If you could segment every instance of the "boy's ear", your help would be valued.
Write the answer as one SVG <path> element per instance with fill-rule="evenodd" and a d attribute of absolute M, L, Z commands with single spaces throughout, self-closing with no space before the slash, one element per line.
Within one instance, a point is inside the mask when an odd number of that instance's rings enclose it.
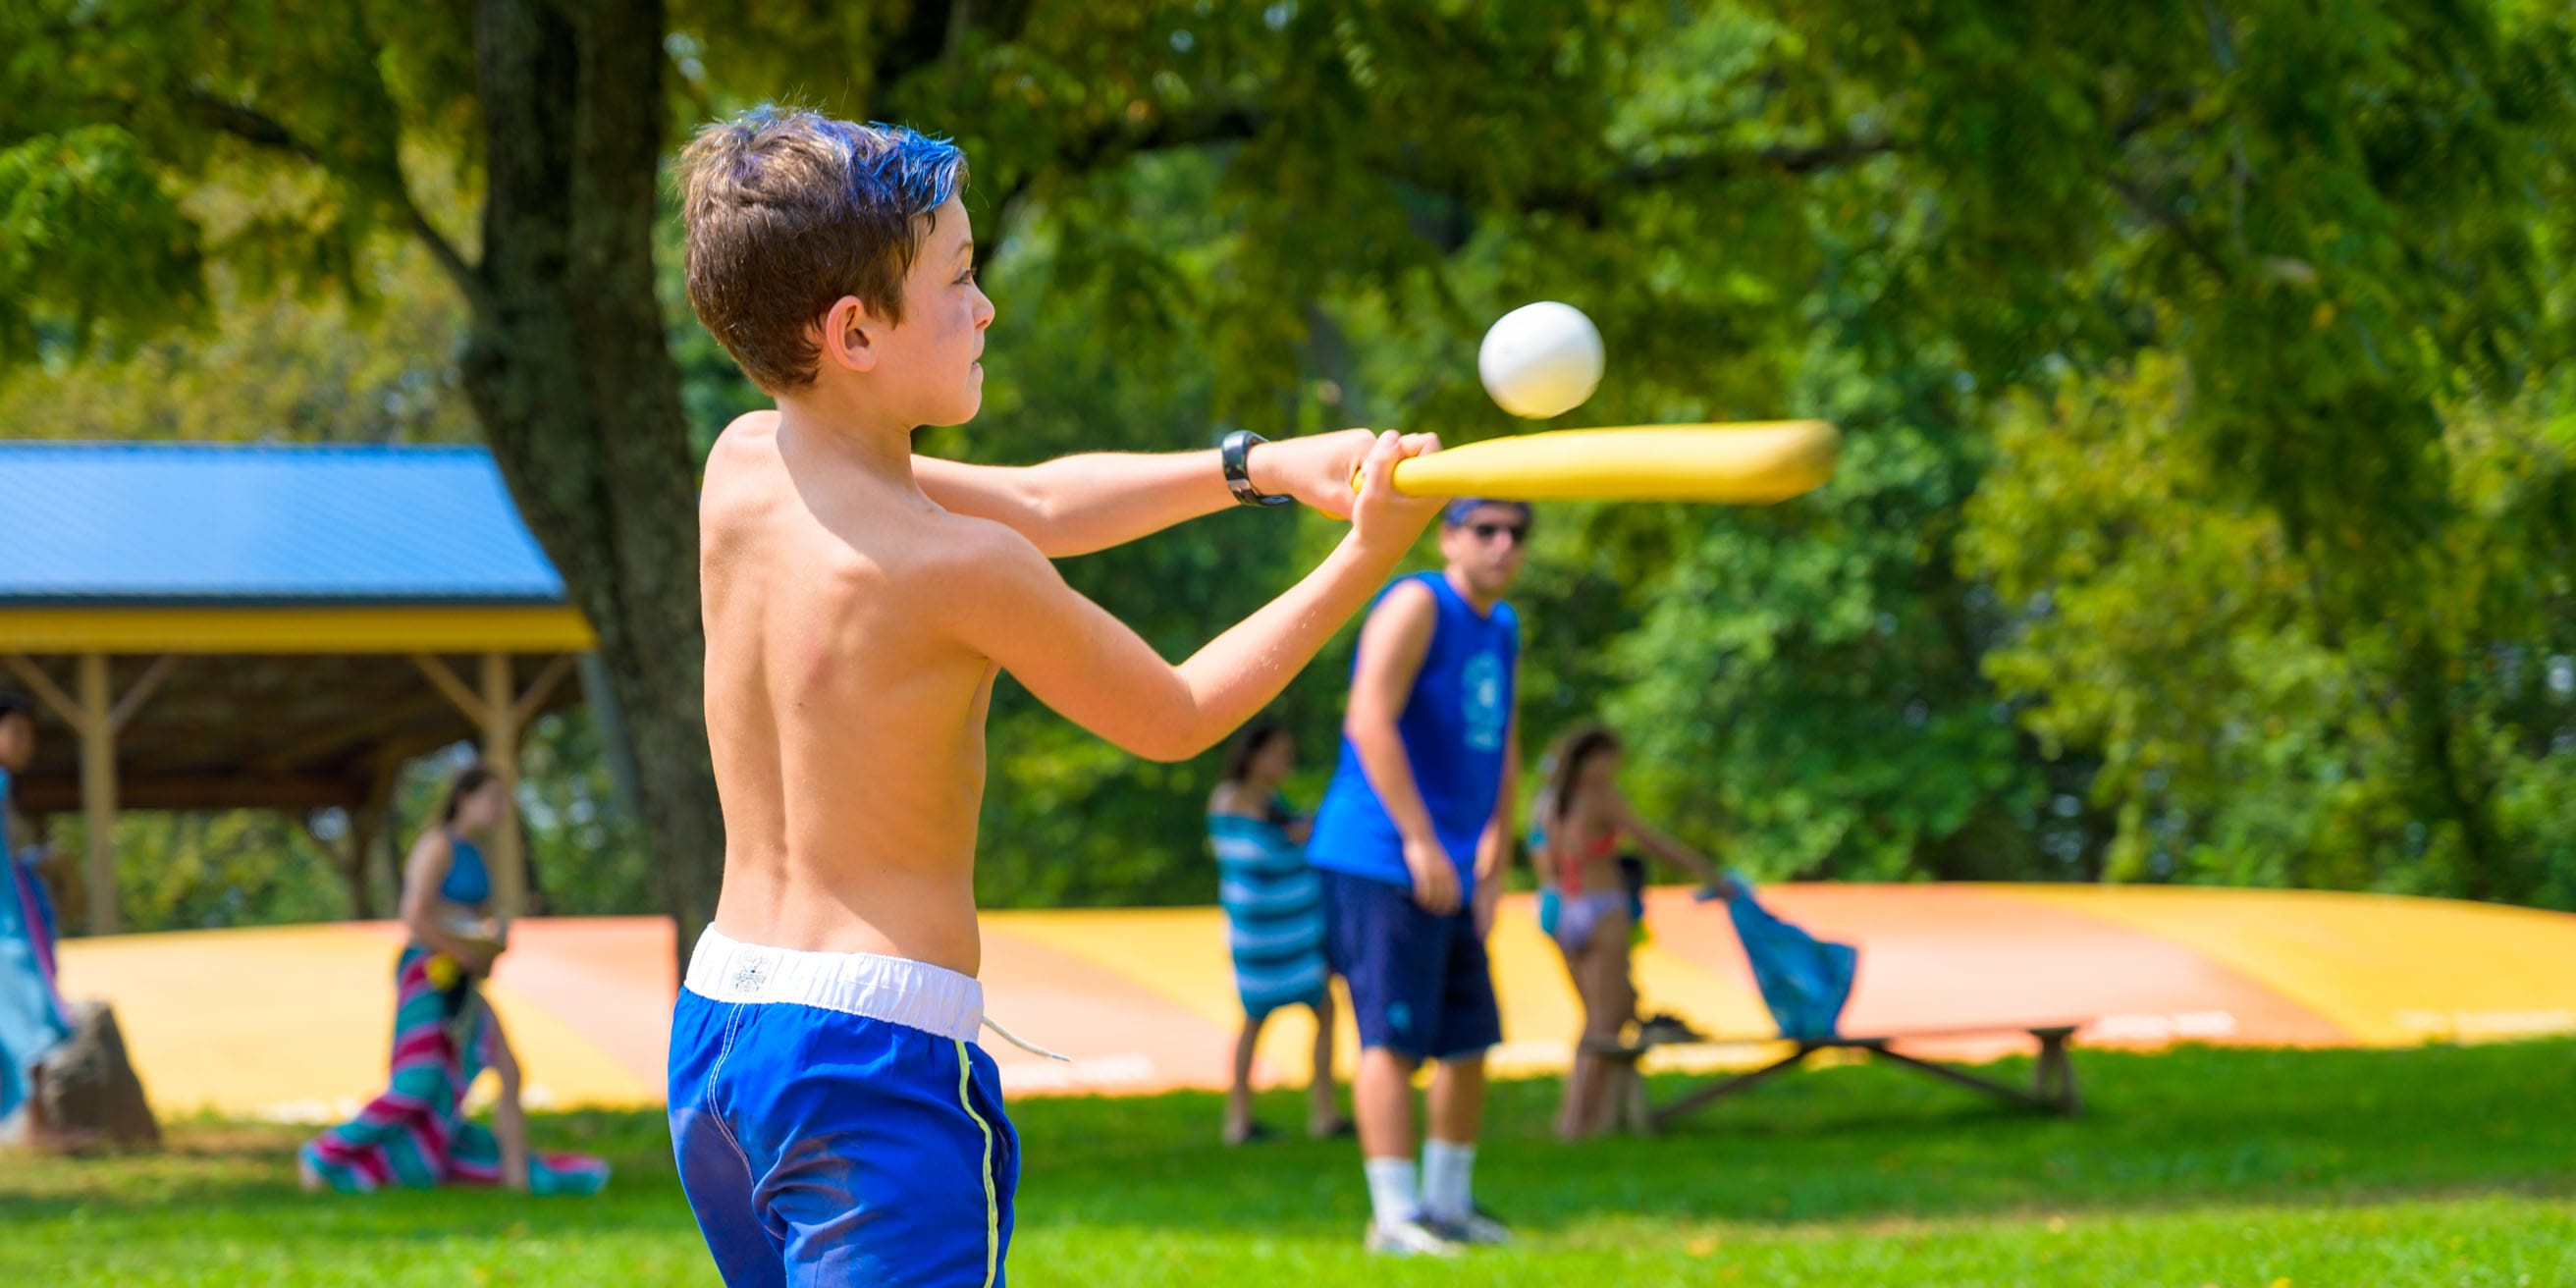
<path fill-rule="evenodd" d="M 880 353 L 879 342 L 888 328 L 862 301 L 853 296 L 844 296 L 835 301 L 822 319 L 818 343 L 820 361 L 858 372 L 872 371 Z"/>

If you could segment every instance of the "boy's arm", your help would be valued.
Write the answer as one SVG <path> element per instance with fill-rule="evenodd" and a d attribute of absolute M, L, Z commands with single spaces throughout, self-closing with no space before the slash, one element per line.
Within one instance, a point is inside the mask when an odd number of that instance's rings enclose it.
<path fill-rule="evenodd" d="M 1420 793 L 1398 725 L 1429 648 L 1437 619 L 1437 603 L 1427 587 L 1409 582 L 1388 592 L 1361 629 L 1345 729 L 1368 781 L 1400 835 L 1417 902 L 1428 911 L 1444 915 L 1455 910 L 1459 898 L 1458 879 Z"/>
<path fill-rule="evenodd" d="M 1185 759 L 1211 747 L 1278 695 L 1336 629 L 1372 595 L 1435 514 L 1438 502 L 1400 497 L 1386 483 L 1393 461 L 1432 445 L 1428 439 L 1402 440 L 1390 432 L 1371 449 L 1368 488 L 1358 497 L 1352 531 L 1308 577 L 1176 666 L 1165 661 L 1128 627 L 1071 588 L 1033 545 L 1002 531 L 959 551 L 933 609 L 959 641 L 1008 670 L 1039 699 L 1074 722 L 1135 754 L 1164 762 Z"/>
<path fill-rule="evenodd" d="M 913 473 L 926 494 L 944 509 L 996 522 L 1017 531 L 1051 559 L 1103 550 L 1234 505 L 1215 450 L 1159 454 L 1087 453 L 1026 467 L 976 465 L 916 455 Z M 1327 514 L 1348 518 L 1354 502 L 1349 480 L 1376 437 L 1366 430 L 1355 429 L 1254 445 L 1244 460 L 1253 487 L 1264 494 L 1290 496 Z"/>

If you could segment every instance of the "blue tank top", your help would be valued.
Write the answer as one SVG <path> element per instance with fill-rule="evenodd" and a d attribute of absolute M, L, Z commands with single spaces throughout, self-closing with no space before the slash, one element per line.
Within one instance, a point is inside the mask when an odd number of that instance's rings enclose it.
<path fill-rule="evenodd" d="M 491 886 L 488 868 L 478 848 L 470 841 L 460 836 L 452 836 L 452 861 L 439 889 L 440 897 L 450 903 L 478 909 L 491 897 Z"/>
<path fill-rule="evenodd" d="M 1396 725 L 1415 779 L 1442 845 L 1458 868 L 1462 892 L 1472 892 L 1476 845 L 1493 817 L 1499 793 L 1516 678 L 1519 642 L 1516 612 L 1499 602 L 1488 617 L 1480 614 L 1436 571 L 1400 579 L 1378 598 L 1411 580 L 1430 588 L 1438 608 L 1431 642 Z M 1355 747 L 1345 735 L 1332 781 L 1318 810 L 1308 850 L 1309 863 L 1318 868 L 1409 886 L 1399 833 L 1363 769 Z"/>

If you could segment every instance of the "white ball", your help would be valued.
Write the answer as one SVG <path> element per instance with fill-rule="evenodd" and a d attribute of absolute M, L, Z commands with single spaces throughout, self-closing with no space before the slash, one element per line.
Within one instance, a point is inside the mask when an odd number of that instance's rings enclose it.
<path fill-rule="evenodd" d="M 1596 389 L 1604 368 L 1604 352 L 1600 335 L 1591 320 L 1577 308 L 1559 302 L 1543 301 L 1517 308 L 1496 321 L 1482 340 L 1478 363 L 1482 384 L 1501 408 L 1518 417 L 1542 419 L 1558 416 L 1582 404 Z"/>

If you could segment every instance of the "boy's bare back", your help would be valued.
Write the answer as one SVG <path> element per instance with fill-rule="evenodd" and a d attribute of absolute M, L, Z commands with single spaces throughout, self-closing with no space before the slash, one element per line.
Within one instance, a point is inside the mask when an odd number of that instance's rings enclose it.
<path fill-rule="evenodd" d="M 1064 582 L 1025 530 L 1000 474 L 932 461 L 945 508 L 926 491 L 903 437 L 849 435 L 830 422 L 761 411 L 735 421 L 710 454 L 700 504 L 707 724 L 728 843 L 716 922 L 731 938 L 777 948 L 895 955 L 973 974 L 980 963 L 971 870 L 985 770 L 984 723 L 995 674 L 1006 668 L 1043 703 L 1128 751 L 1157 759 L 1184 759 L 1212 745 L 1272 698 L 1386 575 L 1436 503 L 1399 498 L 1382 486 L 1393 462 L 1435 444 L 1360 433 L 1263 448 L 1295 454 L 1308 489 L 1342 487 L 1362 449 L 1371 482 L 1355 500 L 1353 532 L 1301 583 L 1176 666 Z M 1151 530 L 1163 482 L 1104 487 L 1111 527 Z"/>
<path fill-rule="evenodd" d="M 726 878 L 717 917 L 737 939 L 793 949 L 893 954 L 974 974 L 979 963 L 971 864 L 985 767 L 984 719 L 997 666 L 941 629 L 934 599 L 960 558 L 996 537 L 989 522 L 945 512 L 923 495 L 870 476 L 845 443 L 781 432 L 776 412 L 746 414 L 723 433 L 708 462 L 701 506 L 701 575 L 706 644 L 706 716 L 727 833 Z"/>

